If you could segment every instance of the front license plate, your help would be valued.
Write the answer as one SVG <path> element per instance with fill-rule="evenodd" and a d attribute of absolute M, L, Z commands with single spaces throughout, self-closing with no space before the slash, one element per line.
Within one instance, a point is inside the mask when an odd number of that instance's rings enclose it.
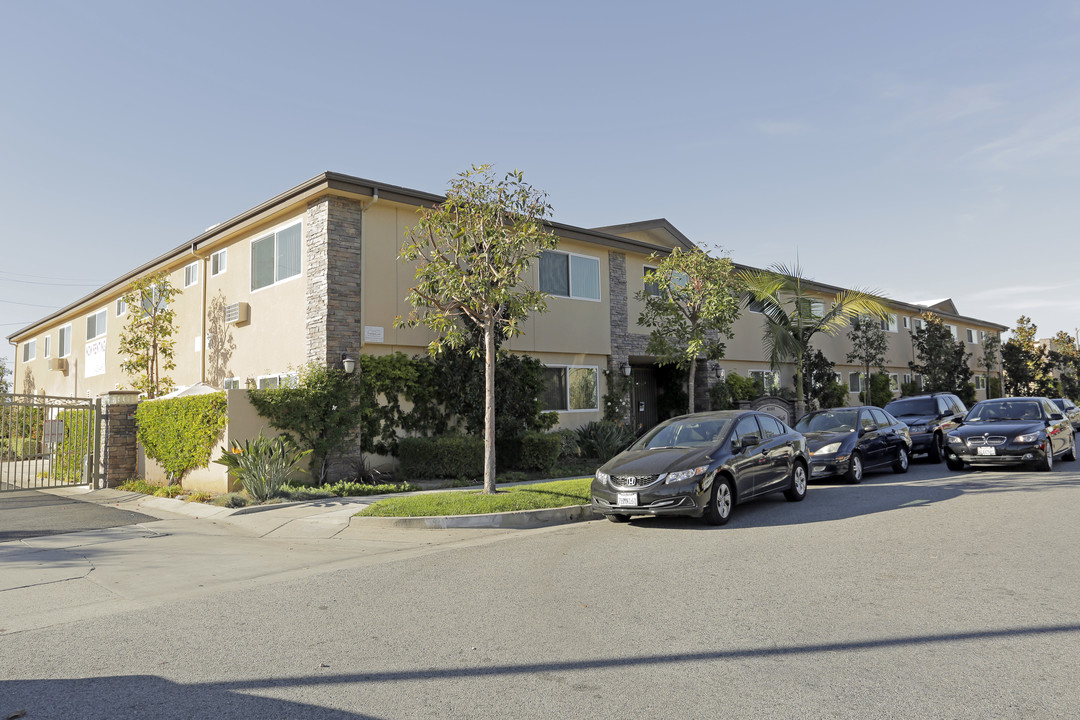
<path fill-rule="evenodd" d="M 994 447 L 981 446 L 977 448 L 977 455 L 996 455 L 996 451 Z"/>
<path fill-rule="evenodd" d="M 638 506 L 638 493 L 617 493 L 617 506 Z"/>

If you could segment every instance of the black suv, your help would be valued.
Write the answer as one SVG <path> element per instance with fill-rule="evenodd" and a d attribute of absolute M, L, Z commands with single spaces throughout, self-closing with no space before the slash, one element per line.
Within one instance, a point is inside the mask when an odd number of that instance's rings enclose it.
<path fill-rule="evenodd" d="M 941 462 L 944 457 L 944 439 L 948 432 L 959 426 L 967 411 L 966 405 L 955 394 L 938 392 L 900 398 L 887 403 L 884 409 L 898 419 L 908 425 L 912 443 L 911 454 L 926 453 L 932 462 Z"/>

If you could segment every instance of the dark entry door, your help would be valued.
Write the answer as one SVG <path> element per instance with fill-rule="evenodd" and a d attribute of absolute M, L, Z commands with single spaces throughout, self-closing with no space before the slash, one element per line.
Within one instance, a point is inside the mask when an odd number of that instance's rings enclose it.
<path fill-rule="evenodd" d="M 657 424 L 658 420 L 657 407 L 657 384 L 654 370 L 650 367 L 632 367 L 631 376 L 633 381 L 630 394 L 631 406 L 631 415 L 635 435 L 639 435 Z"/>

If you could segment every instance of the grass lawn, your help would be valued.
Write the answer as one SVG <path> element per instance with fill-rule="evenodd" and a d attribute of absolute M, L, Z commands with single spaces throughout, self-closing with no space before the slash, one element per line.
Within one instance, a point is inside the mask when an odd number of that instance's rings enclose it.
<path fill-rule="evenodd" d="M 479 514 L 550 508 L 589 504 L 591 500 L 589 489 L 592 477 L 512 487 L 500 489 L 493 495 L 486 495 L 477 490 L 439 492 L 384 499 L 356 514 L 360 516 L 393 517 L 416 517 Z"/>

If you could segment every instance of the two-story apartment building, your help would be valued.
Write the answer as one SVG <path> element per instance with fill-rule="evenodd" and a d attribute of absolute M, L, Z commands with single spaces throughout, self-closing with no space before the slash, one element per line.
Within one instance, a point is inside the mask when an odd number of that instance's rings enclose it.
<path fill-rule="evenodd" d="M 431 337 L 425 328 L 396 328 L 394 318 L 410 313 L 405 299 L 413 279 L 412 268 L 397 259 L 407 228 L 415 223 L 417 207 L 441 202 L 442 196 L 327 171 L 209 230 L 182 245 L 126 273 L 96 291 L 8 336 L 17 347 L 13 386 L 18 392 L 59 396 L 95 396 L 131 385 L 120 368 L 119 337 L 130 311 L 120 299 L 134 279 L 163 270 L 183 293 L 174 302 L 177 326 L 174 379 L 180 387 L 202 381 L 216 387 L 272 387 L 286 381 L 305 362 L 338 363 L 345 354 L 424 353 Z M 530 281 L 551 295 L 546 313 L 532 315 L 508 348 L 537 357 L 548 369 L 547 405 L 560 414 L 560 426 L 575 427 L 603 416 L 604 370 L 635 375 L 632 407 L 637 425 L 655 419 L 655 405 L 649 386 L 656 361 L 645 352 L 648 331 L 636 323 L 642 305 L 636 298 L 651 255 L 694 244 L 665 219 L 592 229 L 550 223 L 560 243 L 530 268 Z M 700 364 L 698 406 L 707 407 L 707 388 L 726 372 L 774 377 L 761 350 L 761 317 L 745 310 L 735 325 L 725 361 Z M 926 306 L 890 301 L 895 314 L 886 324 L 891 341 L 887 366 L 900 386 L 911 358 L 910 331 Z M 980 334 L 1005 330 L 1005 326 L 959 315 L 951 301 L 932 306 L 979 357 Z M 858 403 L 858 369 L 845 362 L 848 341 L 842 337 L 822 338 L 819 343 Z M 840 288 L 815 284 L 825 299 Z M 775 380 L 791 385 L 791 367 Z"/>

